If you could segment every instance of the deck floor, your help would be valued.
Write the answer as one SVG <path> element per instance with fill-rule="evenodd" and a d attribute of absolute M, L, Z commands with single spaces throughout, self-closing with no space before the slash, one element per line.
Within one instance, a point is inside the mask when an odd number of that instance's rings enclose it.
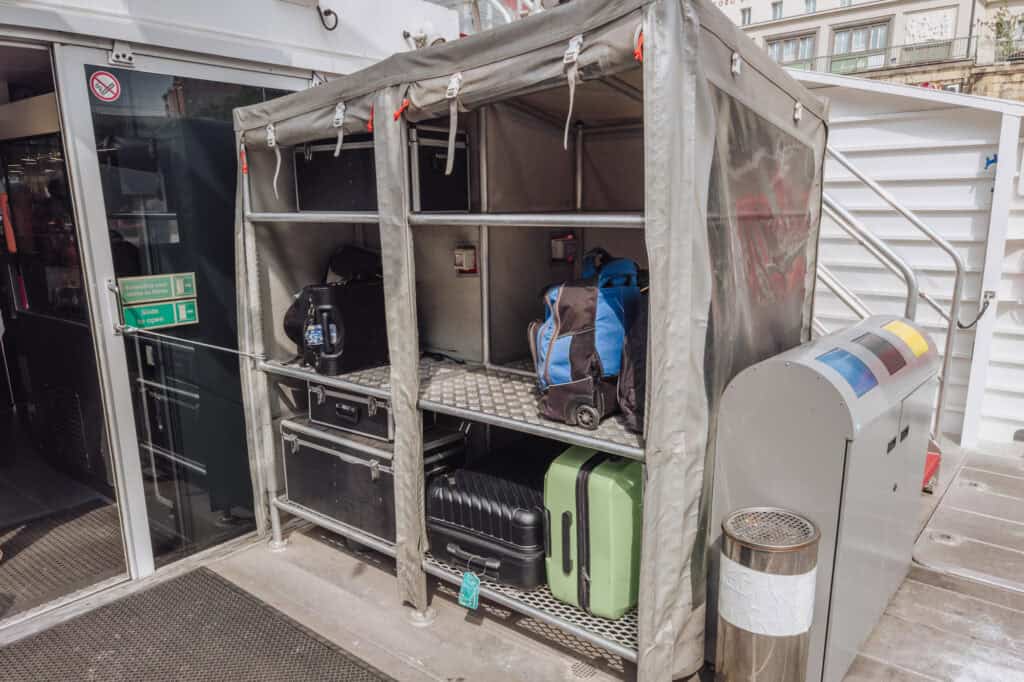
<path fill-rule="evenodd" d="M 409 609 L 395 602 L 393 563 L 380 555 L 344 545 L 337 536 L 309 527 L 292 533 L 287 550 L 275 553 L 262 540 L 205 563 L 211 570 L 376 668 L 400 680 L 475 680 L 634 681 L 635 666 L 541 623 L 489 604 L 472 613 L 458 606 L 451 588 L 431 582 L 432 604 L 438 615 L 431 627 L 415 627 L 408 619 Z M 964 574 L 977 552 L 948 553 L 942 570 L 915 564 L 846 677 L 850 682 L 915 682 L 926 680 L 1024 682 L 1024 591 L 977 573 Z M 960 484 L 986 473 L 1013 477 L 1013 453 L 962 452 L 949 446 L 936 495 L 922 497 L 921 526 L 928 532 L 945 523 L 947 511 L 961 509 L 965 492 L 977 495 L 976 486 Z M 1008 547 L 1013 537 L 1000 538 L 1000 547 Z"/>

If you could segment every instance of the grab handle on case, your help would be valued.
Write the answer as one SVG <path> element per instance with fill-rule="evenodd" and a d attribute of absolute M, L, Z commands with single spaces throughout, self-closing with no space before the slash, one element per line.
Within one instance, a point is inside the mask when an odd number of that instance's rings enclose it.
<path fill-rule="evenodd" d="M 350 424 L 356 424 L 360 421 L 359 412 L 359 407 L 342 403 L 335 404 L 335 413 L 338 418 Z"/>
<path fill-rule="evenodd" d="M 471 568 L 473 563 L 483 566 L 487 570 L 496 571 L 500 570 L 501 560 L 487 558 L 467 552 L 454 543 L 448 543 L 445 550 L 453 557 L 467 562 L 467 565 Z"/>
<path fill-rule="evenodd" d="M 549 509 L 545 508 L 544 511 L 544 543 L 545 557 L 550 558 L 552 554 L 551 537 L 551 517 Z"/>
<path fill-rule="evenodd" d="M 573 567 L 573 563 L 571 559 L 571 536 L 573 520 L 573 515 L 569 510 L 562 513 L 562 566 L 563 572 L 567 575 L 571 574 Z"/>

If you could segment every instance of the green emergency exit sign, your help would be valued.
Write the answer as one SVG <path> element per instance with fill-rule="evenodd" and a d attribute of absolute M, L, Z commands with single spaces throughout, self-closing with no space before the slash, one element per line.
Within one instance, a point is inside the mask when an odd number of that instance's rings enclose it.
<path fill-rule="evenodd" d="M 118 278 L 118 285 L 122 305 L 128 306 L 136 304 L 177 299 L 193 298 L 197 296 L 196 287 L 195 272 L 189 273 L 175 273 L 147 276 Z"/>
<path fill-rule="evenodd" d="M 193 299 L 172 301 L 123 307 L 124 322 L 127 326 L 142 330 L 146 330 L 187 325 L 198 323 L 198 315 L 197 300 Z"/>

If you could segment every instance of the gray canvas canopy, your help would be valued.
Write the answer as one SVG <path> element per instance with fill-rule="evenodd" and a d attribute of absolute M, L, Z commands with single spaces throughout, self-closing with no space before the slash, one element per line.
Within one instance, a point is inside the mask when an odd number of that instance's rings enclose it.
<path fill-rule="evenodd" d="M 612 244 L 619 240 L 648 268 L 650 316 L 646 428 L 637 450 L 645 465 L 644 511 L 636 657 L 640 680 L 666 680 L 698 670 L 704 658 L 705 533 L 716 404 L 727 382 L 741 369 L 809 339 L 816 265 L 826 109 L 705 0 L 577 0 L 508 26 L 447 44 L 398 55 L 319 87 L 235 110 L 235 127 L 243 156 L 240 164 L 237 239 L 241 347 L 256 357 L 281 358 L 295 353 L 280 331 L 281 314 L 296 290 L 320 277 L 307 252 L 327 249 L 368 226 L 377 231 L 383 259 L 390 373 L 386 387 L 395 416 L 396 544 L 399 597 L 422 612 L 427 606 L 421 405 L 433 376 L 420 370 L 421 347 L 442 345 L 469 362 L 489 362 L 525 337 L 513 305 L 481 311 L 477 285 L 454 279 L 445 295 L 431 295 L 432 249 L 445 216 L 421 217 L 410 184 L 409 130 L 415 124 L 459 126 L 488 147 L 473 178 L 473 212 L 450 218 L 452 229 L 477 240 L 472 215 L 498 213 L 511 224 L 550 226 L 557 210 L 592 219 L 594 228 Z M 372 128 L 378 211 L 331 227 L 295 210 L 295 150 L 308 143 L 349 139 Z M 274 421 L 283 414 L 259 362 L 243 360 L 243 376 L 255 486 L 260 496 L 279 493 Z M 492 264 L 483 263 L 492 298 L 514 290 L 500 275 L 530 229 L 492 230 Z M 484 342 L 464 327 L 456 333 L 440 332 L 448 304 L 485 328 Z M 607 132 L 575 160 L 569 126 Z M 580 187 L 573 188 L 573 163 L 582 165 Z M 486 131 L 477 115 L 488 112 Z"/>

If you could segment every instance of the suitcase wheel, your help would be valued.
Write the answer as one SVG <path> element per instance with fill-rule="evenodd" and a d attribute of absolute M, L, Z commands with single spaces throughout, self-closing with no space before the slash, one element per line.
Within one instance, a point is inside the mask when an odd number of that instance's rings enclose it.
<path fill-rule="evenodd" d="M 574 413 L 574 417 L 576 425 L 589 430 L 596 430 L 600 424 L 601 416 L 599 411 L 594 406 L 586 404 L 581 404 L 576 406 Z"/>

